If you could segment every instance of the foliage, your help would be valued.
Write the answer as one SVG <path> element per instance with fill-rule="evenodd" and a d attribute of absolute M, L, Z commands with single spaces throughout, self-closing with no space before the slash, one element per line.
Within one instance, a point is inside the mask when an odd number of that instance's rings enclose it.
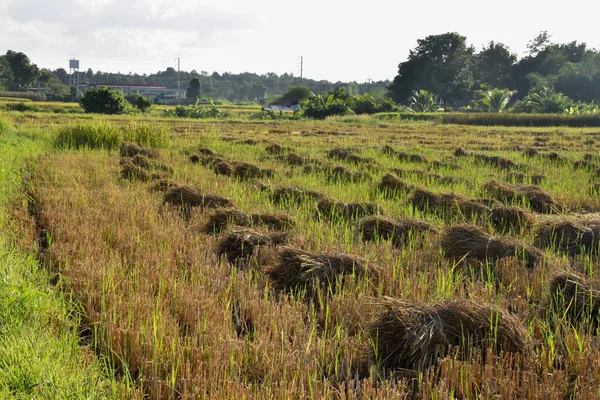
<path fill-rule="evenodd" d="M 507 87 L 512 85 L 512 79 L 511 75 L 512 69 L 517 60 L 517 56 L 511 53 L 509 49 L 504 44 L 491 41 L 488 46 L 483 48 L 481 52 L 475 54 L 474 59 L 473 72 L 475 85 L 488 85 L 492 87 Z"/>
<path fill-rule="evenodd" d="M 389 87 L 390 95 L 394 101 L 402 103 L 409 101 L 412 94 L 415 90 L 423 89 L 437 93 L 450 105 L 462 105 L 468 102 L 470 95 L 470 90 L 474 83 L 472 67 L 474 48 L 466 46 L 466 37 L 462 36 L 457 33 L 448 33 L 440 35 L 432 35 L 417 41 L 418 45 L 415 49 L 411 50 L 407 61 L 400 64 L 397 76 Z"/>
<path fill-rule="evenodd" d="M 168 129 L 161 125 L 157 124 L 151 124 L 133 123 L 123 128 L 119 128 L 111 124 L 100 121 L 101 122 L 82 123 L 78 123 L 61 127 L 54 136 L 53 141 L 54 147 L 62 149 L 77 149 L 82 148 L 111 150 L 119 147 L 123 141 L 129 141 L 134 142 L 140 145 L 154 147 L 164 147 L 170 143 L 170 135 Z"/>
<path fill-rule="evenodd" d="M 128 103 L 121 92 L 117 90 L 113 90 L 103 86 L 103 87 L 92 88 L 87 90 L 80 100 L 80 104 L 86 113 L 113 114 L 120 114 L 126 112 Z"/>
<path fill-rule="evenodd" d="M 4 65 L 3 69 L 8 65 L 10 69 L 10 72 L 6 86 L 9 90 L 22 90 L 33 83 L 39 77 L 40 72 L 36 64 L 32 64 L 28 56 L 21 52 L 17 52 L 10 50 L 8 50 L 5 55 L 1 57 L 6 61 L 2 63 Z M 3 79 L 7 80 L 7 70 Z"/>
<path fill-rule="evenodd" d="M 541 90 L 528 94 L 525 98 L 515 105 L 514 110 L 516 112 L 522 112 L 546 114 L 562 114 L 565 110 L 570 108 L 573 104 L 572 100 L 561 93 L 557 93 L 553 90 L 548 88 L 542 88 Z"/>
<path fill-rule="evenodd" d="M 200 79 L 197 77 L 193 77 L 190 81 L 189 85 L 186 91 L 186 96 L 189 102 L 195 102 L 200 98 L 202 97 L 202 85 Z"/>
<path fill-rule="evenodd" d="M 364 114 L 371 114 L 383 112 L 393 112 L 399 110 L 398 106 L 389 98 L 376 99 L 372 94 L 366 93 L 367 94 L 348 97 L 346 101 L 352 111 L 357 115 Z"/>
<path fill-rule="evenodd" d="M 125 98 L 130 104 L 136 107 L 139 111 L 144 112 L 148 111 L 152 106 L 153 103 L 146 97 L 142 95 L 129 95 L 125 96 Z"/>
<path fill-rule="evenodd" d="M 173 115 L 182 118 L 193 118 L 197 119 L 214 118 L 218 118 L 224 115 L 221 110 L 220 110 L 211 98 L 208 103 L 209 107 L 202 107 L 197 99 L 194 105 L 190 106 L 177 106 L 173 112 L 167 112 L 167 116 Z"/>
<path fill-rule="evenodd" d="M 118 128 L 105 122 L 94 122 L 90 123 L 78 123 L 61 127 L 54 137 L 53 142 L 54 147 L 62 149 L 76 149 L 80 148 L 101 149 L 113 149 L 118 147 L 122 141 L 122 134 Z"/>
<path fill-rule="evenodd" d="M 306 117 L 316 119 L 324 119 L 329 116 L 340 115 L 345 115 L 351 112 L 346 100 L 335 97 L 337 93 L 331 93 L 326 96 L 319 94 L 304 101 L 302 104 L 303 115 Z"/>
<path fill-rule="evenodd" d="M 285 94 L 277 99 L 271 104 L 276 105 L 288 106 L 300 104 L 300 103 L 314 95 L 310 88 L 303 85 L 296 85 L 289 88 L 288 89 Z"/>
<path fill-rule="evenodd" d="M 514 92 L 507 89 L 503 89 L 493 88 L 494 89 L 480 90 L 475 92 L 479 95 L 478 105 L 483 111 L 490 112 L 503 112 L 506 108 L 512 97 Z"/>
<path fill-rule="evenodd" d="M 438 95 L 423 89 L 417 91 L 413 91 L 412 95 L 410 99 L 410 106 L 407 110 L 419 113 L 423 113 L 443 111 L 442 102 Z"/>
<path fill-rule="evenodd" d="M 137 143 L 138 145 L 156 148 L 168 146 L 171 141 L 169 129 L 163 125 L 159 124 L 137 123 L 133 122 L 122 130 L 120 140 L 121 142 L 126 141 Z"/>

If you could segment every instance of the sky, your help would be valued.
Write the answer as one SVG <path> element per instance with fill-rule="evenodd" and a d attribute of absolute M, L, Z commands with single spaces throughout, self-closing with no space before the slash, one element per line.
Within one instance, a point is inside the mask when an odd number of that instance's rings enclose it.
<path fill-rule="evenodd" d="M 80 60 L 80 70 L 105 71 L 127 73 L 155 73 L 177 65 L 176 57 L 180 59 L 181 70 L 190 71 L 224 72 L 289 73 L 300 76 L 300 56 L 303 56 L 303 76 L 315 80 L 343 81 L 392 80 L 397 73 L 399 63 L 406 60 L 410 50 L 417 46 L 417 40 L 430 35 L 456 31 L 478 50 L 491 41 L 502 42 L 519 56 L 525 55 L 527 43 L 545 29 L 551 34 L 553 42 L 562 43 L 578 40 L 600 50 L 600 36 L 596 28 L 600 1 L 582 0 L 572 7 L 567 3 L 554 4 L 537 0 L 505 0 L 494 7 L 493 2 L 432 0 L 426 2 L 322 0 L 287 1 L 275 0 L 226 0 L 216 1 L 192 0 L 0 0 L 0 55 L 9 50 L 25 52 L 38 67 L 67 69 L 71 58 Z"/>

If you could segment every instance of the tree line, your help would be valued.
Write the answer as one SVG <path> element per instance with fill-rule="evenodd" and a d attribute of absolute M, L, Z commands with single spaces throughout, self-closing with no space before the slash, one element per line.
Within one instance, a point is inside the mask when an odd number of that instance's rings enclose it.
<path fill-rule="evenodd" d="M 395 102 L 407 105 L 433 101 L 433 107 L 469 108 L 479 106 L 485 108 L 492 104 L 495 112 L 512 100 L 514 111 L 525 112 L 563 112 L 569 108 L 589 106 L 596 109 L 595 102 L 600 101 L 600 52 L 576 41 L 565 43 L 553 43 L 548 32 L 542 32 L 528 43 L 528 53 L 520 59 L 503 44 L 492 41 L 479 52 L 469 45 L 465 36 L 452 32 L 439 35 L 432 35 L 417 41 L 417 47 L 409 52 L 408 60 L 399 64 L 398 73 L 389 87 L 389 94 Z"/>
<path fill-rule="evenodd" d="M 315 93 L 326 92 L 336 88 L 342 88 L 351 95 L 356 95 L 371 92 L 381 97 L 386 95 L 390 80 L 375 81 L 367 83 L 349 82 L 330 82 L 326 80 L 301 79 L 289 73 L 278 74 L 274 73 L 259 74 L 247 72 L 237 74 L 226 72 L 222 73 L 202 71 L 177 71 L 173 67 L 151 74 L 146 74 L 94 71 L 90 68 L 79 73 L 79 82 L 83 84 L 152 84 L 163 85 L 171 90 L 180 87 L 184 92 L 194 78 L 199 85 L 193 97 L 209 98 L 234 102 L 250 102 L 269 103 L 285 93 L 290 87 L 300 84 L 307 86 Z M 63 67 L 55 70 L 41 69 L 23 53 L 10 50 L 0 58 L 0 90 L 23 91 L 30 87 L 48 87 L 47 96 L 51 99 L 60 99 L 66 100 L 74 96 L 69 87 L 70 75 Z"/>
<path fill-rule="evenodd" d="M 527 54 L 520 58 L 502 43 L 491 42 L 479 51 L 467 43 L 467 38 L 454 31 L 444 34 L 428 36 L 417 41 L 417 46 L 409 52 L 408 59 L 398 65 L 398 73 L 392 81 L 381 81 L 365 83 L 302 79 L 291 74 L 223 73 L 191 70 L 178 72 L 172 66 L 153 74 L 117 73 L 88 70 L 80 73 L 79 82 L 92 85 L 105 83 L 120 84 L 159 84 L 171 89 L 180 88 L 186 90 L 191 103 L 198 99 L 209 99 L 245 102 L 273 103 L 291 88 L 300 84 L 310 93 L 323 94 L 318 100 L 322 103 L 340 108 L 338 103 L 363 97 L 364 108 L 371 110 L 391 109 L 390 103 L 404 105 L 411 111 L 464 110 L 502 111 L 508 108 L 515 112 L 562 113 L 599 112 L 597 104 L 600 99 L 600 52 L 576 41 L 565 43 L 554 43 L 547 32 L 542 32 L 529 42 Z M 68 87 L 70 77 L 65 69 L 48 70 L 32 63 L 24 53 L 10 50 L 0 57 L 0 90 L 23 91 L 32 86 L 49 88 L 46 93 L 49 99 L 64 100 L 75 100 L 79 97 L 76 89 Z"/>

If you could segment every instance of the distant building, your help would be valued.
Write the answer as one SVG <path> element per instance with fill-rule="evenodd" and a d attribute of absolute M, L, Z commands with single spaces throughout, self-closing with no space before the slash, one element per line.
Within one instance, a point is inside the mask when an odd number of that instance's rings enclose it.
<path fill-rule="evenodd" d="M 277 105 L 265 105 L 262 107 L 263 111 L 267 111 L 280 112 L 280 113 L 285 112 L 298 112 L 301 110 L 300 106 L 296 104 L 296 105 L 287 106 Z"/>
<path fill-rule="evenodd" d="M 100 83 L 86 83 L 82 84 L 79 84 L 79 90 L 83 93 L 90 88 L 99 87 L 106 87 L 110 89 L 117 90 L 121 92 L 125 95 L 135 94 L 147 97 L 151 100 L 159 99 L 162 102 L 171 102 L 169 101 L 177 102 L 178 100 L 185 99 L 185 91 L 174 89 L 169 89 L 162 85 L 144 84 L 122 84 Z"/>

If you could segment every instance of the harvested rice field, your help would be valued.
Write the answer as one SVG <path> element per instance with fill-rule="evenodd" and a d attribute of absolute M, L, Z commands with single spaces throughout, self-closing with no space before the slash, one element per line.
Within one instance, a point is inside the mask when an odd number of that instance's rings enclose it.
<path fill-rule="evenodd" d="M 159 399 L 304 398 L 358 399 L 363 398 L 471 399 L 476 398 L 600 398 L 600 344 L 599 340 L 600 282 L 598 275 L 600 228 L 600 132 L 594 129 L 473 127 L 421 122 L 377 123 L 334 119 L 322 122 L 212 123 L 155 120 L 144 121 L 37 118 L 27 119 L 6 113 L 3 134 L 37 140 L 44 150 L 31 155 L 23 168 L 20 199 L 11 208 L 20 247 L 36 251 L 40 267 L 52 276 L 53 289 L 71 301 L 80 318 L 77 327 L 78 345 L 105 363 L 106 378 L 120 383 L 123 397 Z"/>

